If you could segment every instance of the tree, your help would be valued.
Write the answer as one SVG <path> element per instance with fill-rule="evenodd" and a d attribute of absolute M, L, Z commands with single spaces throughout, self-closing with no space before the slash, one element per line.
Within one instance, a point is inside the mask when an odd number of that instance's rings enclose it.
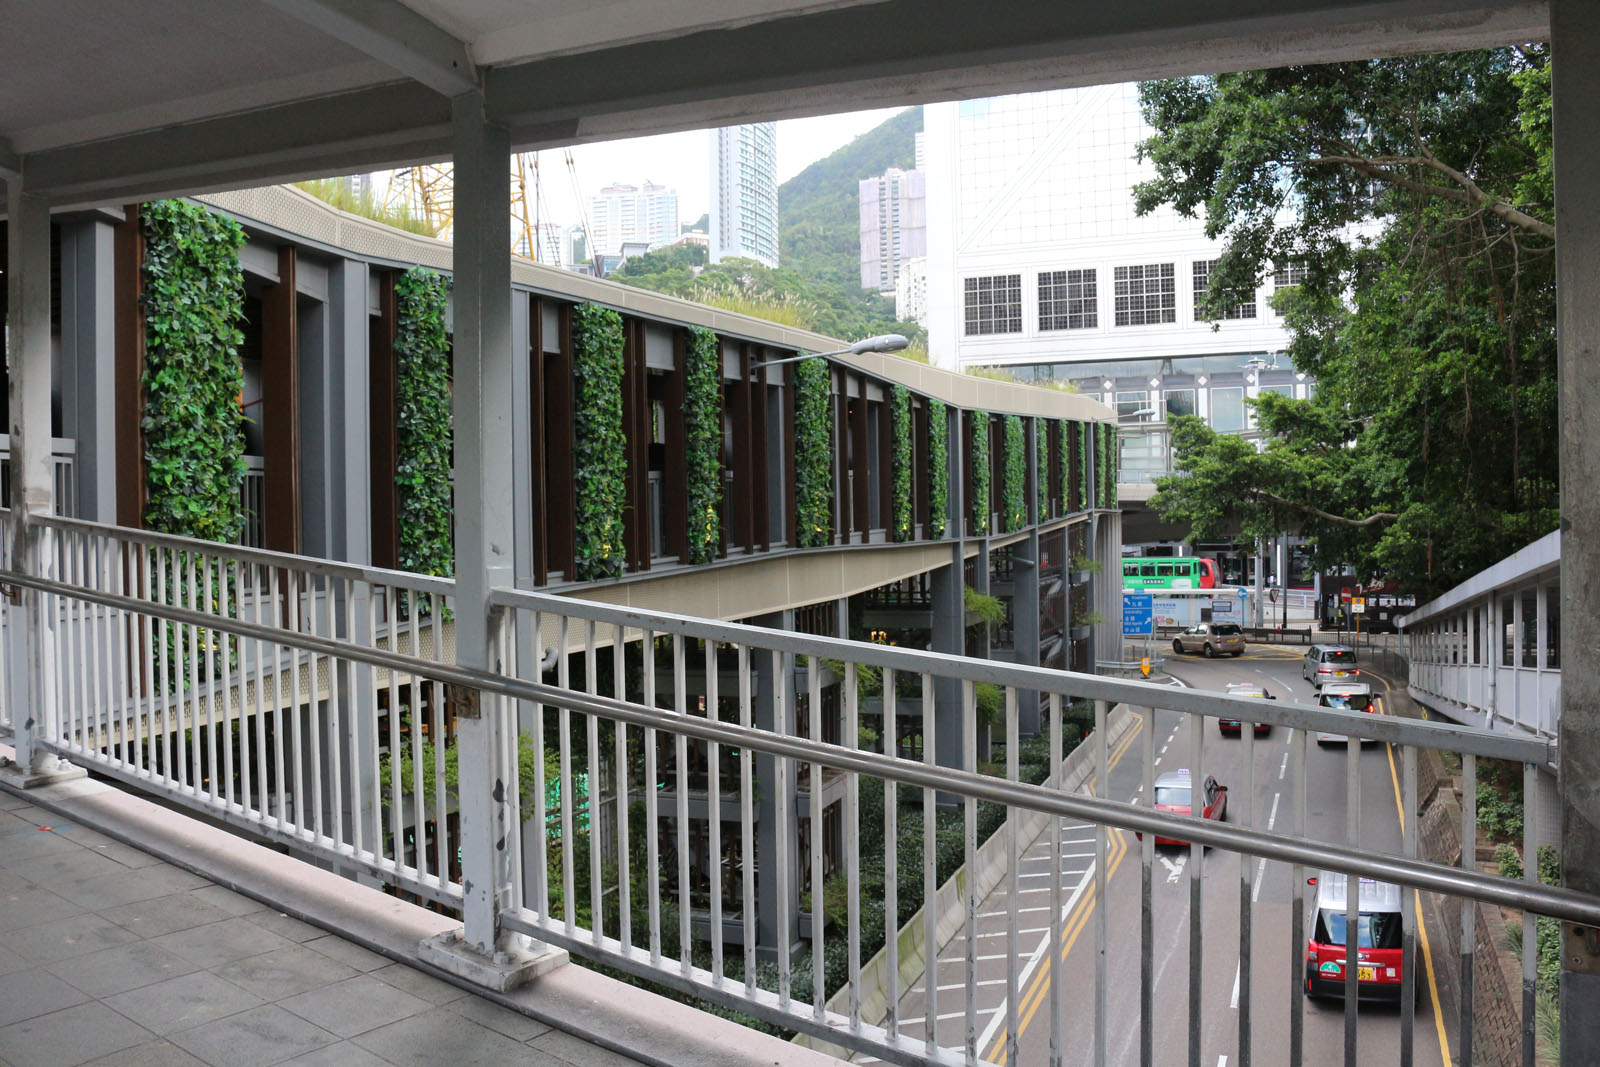
<path fill-rule="evenodd" d="M 1289 356 L 1319 383 L 1313 401 L 1261 397 L 1256 413 L 1269 444 L 1261 451 L 1188 420 L 1174 420 L 1177 475 L 1160 482 L 1152 506 L 1166 518 L 1191 522 L 1202 537 L 1236 521 L 1247 535 L 1297 528 L 1315 539 L 1323 564 L 1350 563 L 1364 576 L 1382 575 L 1424 594 L 1446 588 L 1553 528 L 1556 518 L 1554 288 L 1548 55 L 1542 46 L 1158 81 L 1141 85 L 1143 113 L 1155 132 L 1139 149 L 1156 174 L 1134 190 L 1141 213 L 1169 203 L 1186 215 L 1204 214 L 1208 234 L 1224 244 L 1205 305 L 1219 315 L 1231 289 L 1254 289 L 1264 275 L 1295 283 L 1273 299 L 1293 334 Z"/>

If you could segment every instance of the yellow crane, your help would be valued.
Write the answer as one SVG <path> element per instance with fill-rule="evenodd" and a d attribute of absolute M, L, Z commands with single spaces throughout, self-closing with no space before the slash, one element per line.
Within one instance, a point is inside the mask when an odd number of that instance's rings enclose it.
<path fill-rule="evenodd" d="M 404 214 L 423 221 L 435 236 L 449 239 L 453 226 L 454 191 L 452 165 L 448 163 L 415 166 L 391 172 L 384 200 L 385 213 Z M 510 191 L 509 216 L 513 254 L 539 262 L 559 264 L 559 252 L 548 240 L 542 243 L 535 237 L 540 227 L 538 162 L 537 153 L 515 153 L 510 158 Z"/>

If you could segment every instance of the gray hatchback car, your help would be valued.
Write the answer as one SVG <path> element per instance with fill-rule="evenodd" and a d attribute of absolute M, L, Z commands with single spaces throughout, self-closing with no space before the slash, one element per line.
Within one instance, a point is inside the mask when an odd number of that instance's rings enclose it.
<path fill-rule="evenodd" d="M 1315 644 L 1310 647 L 1302 660 L 1302 673 L 1304 678 L 1319 690 L 1326 684 L 1358 681 L 1361 672 L 1357 666 L 1355 650 L 1349 646 L 1336 644 Z"/>

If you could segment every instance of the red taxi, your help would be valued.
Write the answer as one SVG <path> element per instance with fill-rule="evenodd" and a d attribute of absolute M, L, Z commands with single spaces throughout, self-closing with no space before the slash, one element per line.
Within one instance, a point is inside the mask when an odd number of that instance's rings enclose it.
<path fill-rule="evenodd" d="M 1191 773 L 1187 768 L 1159 775 L 1154 782 L 1154 810 L 1183 815 L 1192 815 L 1193 786 Z M 1224 820 L 1228 788 L 1219 784 L 1214 777 L 1207 775 L 1202 790 L 1204 803 L 1202 818 Z M 1156 845 L 1188 845 L 1186 840 L 1157 836 L 1153 839 Z M 1142 840 L 1142 833 L 1135 835 Z"/>
<path fill-rule="evenodd" d="M 1402 990 L 1403 922 L 1401 887 L 1361 877 L 1359 881 L 1357 948 L 1357 999 L 1398 1001 Z M 1307 881 L 1317 888 L 1310 918 L 1311 931 L 1305 954 L 1305 991 L 1309 997 L 1344 997 L 1347 955 L 1347 898 L 1349 879 L 1346 874 L 1326 871 Z"/>

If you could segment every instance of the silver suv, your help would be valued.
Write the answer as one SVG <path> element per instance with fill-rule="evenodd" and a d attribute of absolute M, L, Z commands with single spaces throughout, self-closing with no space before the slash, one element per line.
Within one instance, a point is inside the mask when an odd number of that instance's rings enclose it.
<path fill-rule="evenodd" d="M 1245 633 L 1237 623 L 1208 622 L 1186 628 L 1174 638 L 1172 647 L 1175 653 L 1200 652 L 1209 658 L 1221 654 L 1242 655 L 1246 645 Z"/>
<path fill-rule="evenodd" d="M 1315 644 L 1309 649 L 1302 661 L 1302 676 L 1319 690 L 1323 685 L 1335 682 L 1354 682 L 1362 672 L 1355 665 L 1355 650 L 1349 646 L 1337 644 Z"/>

